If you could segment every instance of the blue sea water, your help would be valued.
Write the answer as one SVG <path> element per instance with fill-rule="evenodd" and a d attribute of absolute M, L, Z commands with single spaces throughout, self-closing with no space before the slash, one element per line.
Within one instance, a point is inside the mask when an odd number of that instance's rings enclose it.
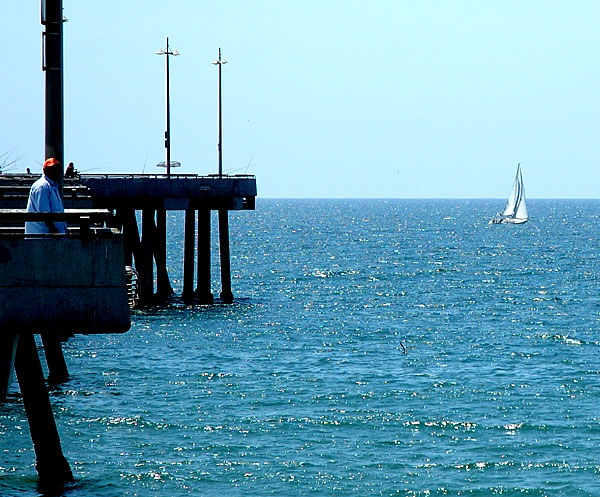
<path fill-rule="evenodd" d="M 68 497 L 163 496 L 396 496 L 600 496 L 600 336 L 599 275 L 600 200 L 531 200 L 531 222 L 520 226 L 488 225 L 489 217 L 503 206 L 499 201 L 475 200 L 259 200 L 256 211 L 230 214 L 234 304 L 187 308 L 176 302 L 167 308 L 135 312 L 132 329 L 124 335 L 75 336 L 64 347 L 72 379 L 50 393 L 64 450 L 78 481 L 63 492 Z M 0 409 L 0 496 L 37 497 L 34 454 L 22 405 L 17 395 Z M 182 216 L 170 214 L 169 264 L 173 285 L 181 289 Z M 218 259 L 214 256 L 214 292 L 219 290 Z"/>

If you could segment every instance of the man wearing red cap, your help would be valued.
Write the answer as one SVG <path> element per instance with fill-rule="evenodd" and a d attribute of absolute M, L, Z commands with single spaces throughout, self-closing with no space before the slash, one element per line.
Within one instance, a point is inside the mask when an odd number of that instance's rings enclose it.
<path fill-rule="evenodd" d="M 61 163 L 54 158 L 48 158 L 43 165 L 43 175 L 31 186 L 27 207 L 27 212 L 64 212 L 63 202 L 59 192 L 59 186 L 58 182 L 61 174 Z M 25 223 L 25 234 L 51 233 L 67 233 L 67 227 L 65 222 L 51 222 L 29 222 Z"/>

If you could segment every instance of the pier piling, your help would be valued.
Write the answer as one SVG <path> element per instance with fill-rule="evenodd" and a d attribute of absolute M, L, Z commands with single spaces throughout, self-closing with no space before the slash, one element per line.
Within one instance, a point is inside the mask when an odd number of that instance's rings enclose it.
<path fill-rule="evenodd" d="M 200 304 L 210 305 L 214 302 L 214 298 L 211 288 L 211 214 L 209 209 L 200 209 L 198 212 L 198 224 L 197 243 L 198 249 L 197 286 L 195 291 L 196 297 Z"/>
<path fill-rule="evenodd" d="M 14 364 L 14 360 L 18 338 L 17 333 L 0 333 L 0 403 L 5 402 L 9 390 L 12 382 L 12 376 Z"/>
<path fill-rule="evenodd" d="M 157 276 L 156 287 L 156 297 L 159 302 L 165 302 L 174 292 L 172 288 L 168 274 L 167 265 L 167 239 L 166 216 L 166 211 L 163 207 L 156 210 L 156 225 L 154 251 L 154 257 L 156 265 Z"/>
<path fill-rule="evenodd" d="M 123 234 L 124 252 L 125 264 L 128 266 L 133 266 L 133 259 L 139 260 L 141 256 L 141 246 L 139 230 L 134 210 L 132 209 L 122 208 L 117 210 L 117 218 L 122 229 Z"/>
<path fill-rule="evenodd" d="M 51 406 L 34 337 L 32 333 L 23 333 L 19 336 L 15 360 L 15 367 L 28 421 L 36 456 L 36 468 L 39 476 L 40 486 L 44 487 L 64 484 L 73 481 L 73 475 L 69 464 L 63 454 L 59 436 Z"/>
<path fill-rule="evenodd" d="M 183 284 L 183 288 L 182 297 L 185 303 L 192 303 L 195 297 L 194 290 L 194 268 L 195 246 L 195 210 L 188 208 L 185 212 L 184 239 L 184 261 Z"/>
<path fill-rule="evenodd" d="M 143 302 L 147 303 L 154 302 L 154 265 L 153 256 L 154 234 L 155 229 L 154 218 L 155 210 L 147 208 L 142 211 L 141 257 L 140 261 L 136 260 L 136 264 L 140 277 L 140 297 Z"/>
<path fill-rule="evenodd" d="M 54 333 L 43 332 L 41 335 L 44 351 L 49 372 L 48 380 L 50 383 L 57 384 L 66 382 L 69 378 L 68 368 L 63 353 L 61 343 L 58 334 Z"/>
<path fill-rule="evenodd" d="M 233 296 L 231 288 L 231 274 L 230 257 L 229 242 L 228 211 L 225 209 L 219 209 L 218 213 L 219 225 L 219 242 L 220 254 L 221 274 L 222 290 L 220 296 L 222 303 L 229 303 L 233 302 Z"/>

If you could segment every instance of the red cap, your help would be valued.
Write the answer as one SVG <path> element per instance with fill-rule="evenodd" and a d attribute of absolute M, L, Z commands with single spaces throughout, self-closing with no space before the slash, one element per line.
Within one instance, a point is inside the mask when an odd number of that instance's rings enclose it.
<path fill-rule="evenodd" d="M 57 159 L 53 158 L 48 158 L 44 163 L 43 168 L 51 167 L 57 165 L 61 165 L 61 164 Z"/>

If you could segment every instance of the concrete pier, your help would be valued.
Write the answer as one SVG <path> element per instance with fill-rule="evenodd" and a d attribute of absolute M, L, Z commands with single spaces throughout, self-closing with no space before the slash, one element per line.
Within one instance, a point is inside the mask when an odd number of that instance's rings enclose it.
<path fill-rule="evenodd" d="M 73 480 L 70 466 L 63 454 L 35 341 L 34 334 L 41 334 L 50 373 L 48 381 L 60 382 L 68 380 L 68 372 L 60 344 L 60 336 L 78 333 L 122 333 L 130 328 L 130 318 L 121 233 L 112 229 L 96 226 L 104 223 L 112 216 L 107 210 L 83 210 L 60 213 L 33 213 L 22 210 L 0 209 L 0 402 L 5 399 L 14 365 L 24 404 L 36 456 L 36 464 L 41 490 L 58 487 Z M 23 223 L 27 221 L 65 221 L 73 225 L 66 234 L 24 234 Z"/>
<path fill-rule="evenodd" d="M 58 178 L 64 205 L 66 209 L 88 209 L 87 212 L 25 213 L 30 186 L 40 175 L 0 174 L 0 403 L 6 396 L 14 364 L 21 389 L 36 455 L 41 487 L 58 486 L 73 480 L 71 469 L 62 451 L 34 338 L 35 333 L 41 334 L 52 381 L 67 381 L 68 373 L 60 345 L 60 337 L 76 333 L 120 333 L 130 328 L 127 274 L 135 274 L 139 289 L 139 302 L 145 306 L 166 301 L 174 292 L 168 275 L 167 260 L 168 235 L 166 221 L 168 210 L 185 210 L 185 233 L 183 298 L 187 302 L 212 303 L 210 255 L 210 211 L 218 211 L 222 290 L 220 294 L 222 302 L 232 302 L 228 210 L 251 210 L 255 208 L 256 182 L 252 175 L 222 175 L 221 142 L 219 137 L 219 176 L 170 175 L 169 139 L 167 135 L 167 175 L 79 175 L 75 178 Z M 63 0 L 44 0 L 41 4 L 41 20 L 46 29 L 43 33 L 43 69 L 45 77 L 45 158 L 54 157 L 64 164 Z M 24 235 L 24 221 L 64 221 L 78 225 L 67 234 Z M 194 292 L 194 268 L 197 263 L 197 286 Z M 107 225 L 102 228 L 91 228 L 99 222 Z M 197 261 L 195 223 L 197 213 Z"/>
<path fill-rule="evenodd" d="M 116 214 L 113 220 L 114 227 L 123 231 L 124 258 L 126 265 L 135 267 L 138 274 L 142 306 L 164 303 L 174 292 L 167 269 L 167 244 L 169 236 L 166 225 L 166 211 L 185 211 L 184 232 L 184 251 L 182 263 L 184 269 L 183 288 L 177 289 L 186 303 L 211 304 L 214 300 L 211 278 L 211 212 L 218 211 L 218 221 L 221 288 L 219 295 L 222 302 L 229 303 L 234 299 L 231 284 L 231 254 L 228 212 L 234 210 L 254 210 L 257 192 L 256 179 L 250 175 L 211 175 L 207 176 L 189 175 L 147 175 L 108 174 L 104 175 L 82 175 L 73 179 L 66 178 L 64 184 L 64 203 L 66 208 L 82 208 L 107 209 Z M 0 208 L 25 208 L 29 186 L 38 176 L 0 175 Z"/>

